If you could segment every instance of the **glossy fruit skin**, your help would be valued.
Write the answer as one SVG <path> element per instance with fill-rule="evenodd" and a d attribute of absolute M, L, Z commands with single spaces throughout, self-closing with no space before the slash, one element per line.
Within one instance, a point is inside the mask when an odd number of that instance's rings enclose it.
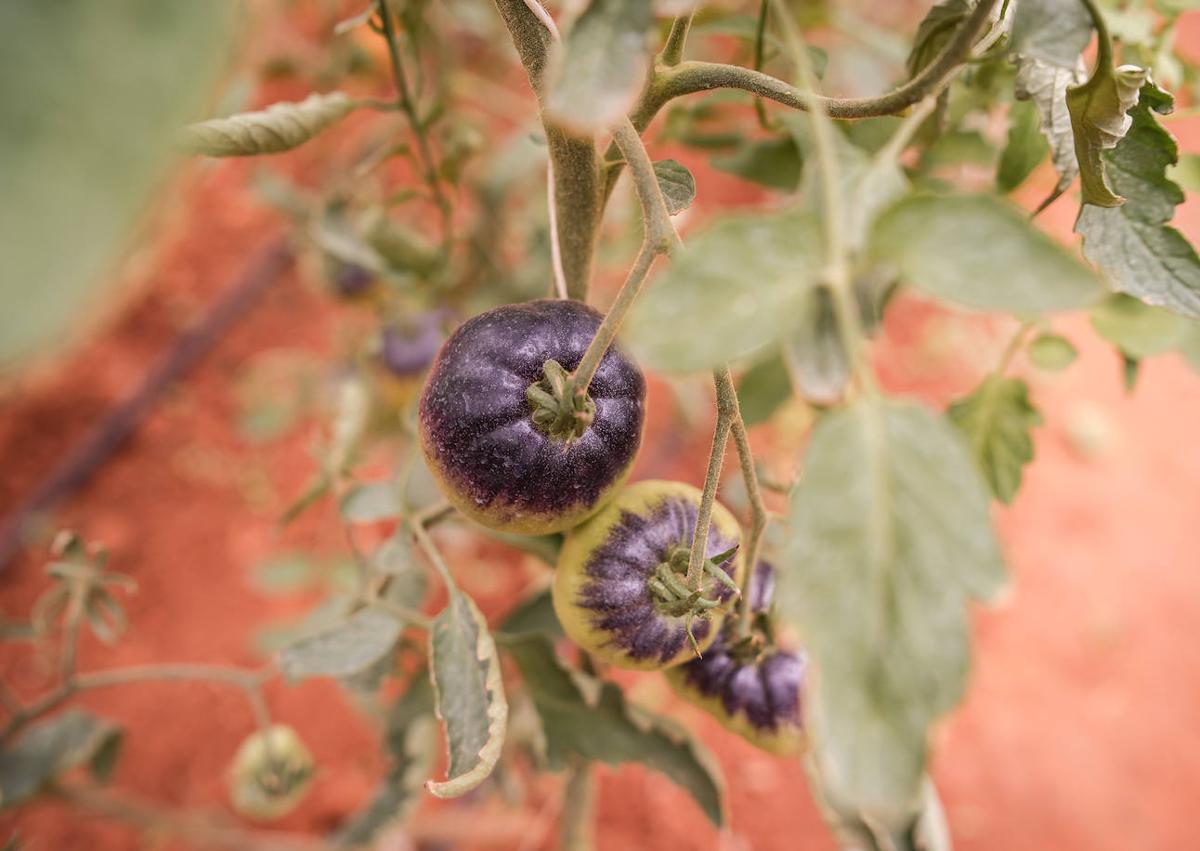
<path fill-rule="evenodd" d="M 441 312 L 433 311 L 404 321 L 389 324 L 381 330 L 378 341 L 379 349 L 374 361 L 378 394 L 384 403 L 393 410 L 403 410 L 420 389 L 423 377 L 435 358 L 445 338 L 442 328 Z"/>
<path fill-rule="evenodd" d="M 806 655 L 772 645 L 752 650 L 738 645 L 728 625 L 704 656 L 666 672 L 667 679 L 677 693 L 715 717 L 723 726 L 765 751 L 781 756 L 793 756 L 803 752 L 807 744 L 803 723 L 803 693 L 807 664 Z M 758 614 L 769 611 L 774 588 L 774 568 L 762 560 L 756 566 L 749 611 Z"/>
<path fill-rule="evenodd" d="M 526 390 L 542 378 L 545 361 L 553 359 L 570 371 L 577 366 L 603 317 L 580 301 L 542 300 L 501 307 L 473 317 L 455 331 L 438 353 L 420 400 L 419 432 L 425 458 L 450 502 L 469 517 L 490 528 L 526 535 L 546 534 L 571 528 L 597 510 L 625 482 L 640 443 L 644 414 L 645 383 L 641 371 L 614 346 L 604 356 L 588 391 L 597 408 L 594 420 L 580 437 L 568 443 L 549 436 L 534 424 Z"/>
<path fill-rule="evenodd" d="M 616 667 L 655 671 L 695 659 L 695 652 L 687 636 L 685 618 L 666 614 L 658 609 L 648 583 L 659 563 L 665 561 L 674 546 L 690 547 L 701 494 L 697 488 L 680 482 L 642 481 L 625 488 L 599 512 L 567 535 L 560 552 L 553 588 L 553 606 L 567 634 L 576 644 Z M 712 557 L 738 544 L 742 533 L 736 520 L 721 504 L 714 504 L 706 555 Z M 718 635 L 726 607 L 692 623 L 692 632 L 702 652 Z M 742 560 L 739 552 L 721 566 L 736 583 L 741 580 Z M 712 594 L 730 606 L 734 591 L 718 584 Z"/>

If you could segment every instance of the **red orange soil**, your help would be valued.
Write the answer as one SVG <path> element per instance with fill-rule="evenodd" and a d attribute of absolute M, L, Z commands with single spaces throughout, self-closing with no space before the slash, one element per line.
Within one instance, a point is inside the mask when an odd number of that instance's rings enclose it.
<path fill-rule="evenodd" d="M 960 850 L 1194 848 L 1194 805 L 1200 786 L 1200 645 L 1194 639 L 1200 616 L 1200 452 L 1194 442 L 1200 415 L 1200 377 L 1173 356 L 1146 364 L 1134 396 L 1121 391 L 1119 364 L 1079 317 L 1060 324 L 1083 354 L 1062 376 L 1032 378 L 1047 424 L 1038 432 L 1037 457 L 1015 507 L 997 512 L 1014 579 L 1007 602 L 976 617 L 976 660 L 967 700 L 938 731 L 935 773 Z M 54 521 L 109 545 L 113 567 L 138 579 L 127 636 L 115 650 L 84 641 L 83 669 L 157 660 L 257 665 L 251 637 L 264 623 L 298 615 L 312 600 L 261 596 L 247 581 L 247 568 L 284 546 L 337 550 L 340 531 L 314 515 L 280 538 L 274 518 L 311 472 L 309 428 L 267 445 L 248 445 L 234 428 L 233 378 L 255 354 L 279 345 L 333 354 L 337 313 L 292 274 L 282 281 L 140 428 L 132 441 L 58 511 Z M 126 311 L 51 370 L 0 398 L 0 511 L 7 511 L 106 407 L 129 391 L 151 361 L 236 274 L 278 223 L 254 205 L 245 188 L 246 166 L 221 165 L 198 177 L 133 276 L 138 282 Z M 79 701 L 131 729 L 115 785 L 169 805 L 227 811 L 224 771 L 252 721 L 240 695 L 205 685 L 145 685 L 88 695 Z M 332 828 L 368 795 L 382 766 L 368 725 L 333 685 L 315 682 L 268 691 L 274 714 L 297 728 L 323 767 L 306 802 L 281 828 L 318 833 Z M 805 792 L 800 768 L 757 752 L 692 709 L 669 705 L 716 750 L 729 781 L 733 828 L 723 847 L 774 851 L 833 847 Z M 940 402 L 969 386 L 1000 345 L 999 333 L 947 338 L 945 315 L 908 302 L 895 313 L 880 349 L 891 388 Z M 632 768 L 601 771 L 598 814 L 601 849 L 713 849 L 720 841 L 685 796 L 659 776 Z M 119 849 L 151 846 L 130 829 L 53 804 L 41 804 L 0 817 L 0 839 L 17 829 L 32 849 Z M 430 810 L 418 817 L 430 832 L 468 832 L 477 847 L 552 847 L 536 839 L 553 799 L 508 812 L 475 803 L 476 819 L 447 819 Z M 473 544 L 456 541 L 467 583 L 490 614 L 501 612 L 535 571 L 492 545 L 472 565 Z M 24 614 L 43 585 L 40 553 L 30 553 L 0 578 L 0 611 L 9 618 Z M 699 482 L 707 439 L 704 423 L 677 457 L 645 455 L 635 476 L 669 474 Z M 28 652 L 0 653 L 2 677 L 25 696 L 39 693 L 46 671 Z M 647 447 L 666 426 L 671 397 L 657 384 L 649 402 L 656 413 Z M 658 677 L 632 677 L 637 697 L 656 704 L 670 700 Z M 1200 235 L 1194 204 L 1184 218 L 1193 241 Z M 1065 201 L 1051 211 L 1059 228 L 1069 216 Z M 724 178 L 698 168 L 702 188 Z"/>

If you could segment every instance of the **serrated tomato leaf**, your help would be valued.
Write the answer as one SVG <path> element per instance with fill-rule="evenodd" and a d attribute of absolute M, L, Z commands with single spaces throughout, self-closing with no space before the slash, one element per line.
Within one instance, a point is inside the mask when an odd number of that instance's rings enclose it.
<path fill-rule="evenodd" d="M 289 680 L 297 680 L 309 677 L 349 677 L 364 672 L 392 651 L 403 630 L 403 624 L 392 614 L 369 608 L 362 610 L 339 622 L 299 639 L 284 649 L 280 655 L 280 669 Z"/>
<path fill-rule="evenodd" d="M 948 419 L 966 436 L 973 455 L 993 495 L 1002 502 L 1010 503 L 1018 491 L 1024 466 L 1033 460 L 1034 451 L 1030 430 L 1042 424 L 1042 418 L 1029 400 L 1028 386 L 1024 380 L 990 375 L 969 395 L 952 403 L 947 412 Z"/>

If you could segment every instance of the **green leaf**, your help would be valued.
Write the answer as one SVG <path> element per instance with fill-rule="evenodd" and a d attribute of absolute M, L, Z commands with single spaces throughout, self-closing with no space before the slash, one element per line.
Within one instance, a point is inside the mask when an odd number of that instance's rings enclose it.
<path fill-rule="evenodd" d="M 12 807 L 36 795 L 59 776 L 76 767 L 86 765 L 97 779 L 103 781 L 111 775 L 122 740 L 121 730 L 115 725 L 82 710 L 71 709 L 31 727 L 0 753 L 0 807 Z"/>
<path fill-rule="evenodd" d="M 61 0 L 46 2 L 5 2 L 0 17 L 0 247 L 5 269 L 0 279 L 0 366 L 48 346 L 63 346 L 78 341 L 76 322 L 96 314 L 100 299 L 119 276 L 106 274 L 128 244 L 143 209 L 170 166 L 173 136 L 201 110 L 227 59 L 234 37 L 234 2 L 160 3 L 143 0 Z"/>
<path fill-rule="evenodd" d="M 364 224 L 364 237 L 367 244 L 383 260 L 391 271 L 399 273 L 408 273 L 427 277 L 437 269 L 441 261 L 438 251 L 420 232 L 381 211 L 376 211 Z"/>
<path fill-rule="evenodd" d="M 1074 345 L 1065 337 L 1058 334 L 1046 332 L 1038 335 L 1029 345 L 1027 349 L 1027 354 L 1031 362 L 1039 368 L 1048 371 L 1058 371 L 1066 368 L 1076 359 L 1078 352 Z"/>
<path fill-rule="evenodd" d="M 1091 321 L 1098 334 L 1135 360 L 1163 354 L 1181 344 L 1193 323 L 1187 319 L 1165 310 L 1148 305 L 1124 294 L 1117 294 L 1095 306 L 1091 312 Z"/>
<path fill-rule="evenodd" d="M 547 111 L 558 121 L 580 132 L 592 132 L 610 127 L 623 117 L 632 105 L 643 83 L 650 58 L 648 37 L 653 21 L 651 4 L 645 0 L 592 0 L 575 23 L 559 49 L 553 53 L 548 74 Z"/>
<path fill-rule="evenodd" d="M 1115 68 L 1109 64 L 1101 64 L 1084 85 L 1068 89 L 1066 99 L 1074 133 L 1076 157 L 1079 164 L 1084 205 L 1115 207 L 1123 204 L 1124 198 L 1110 190 L 1102 152 L 1112 148 L 1124 137 L 1130 128 L 1131 120 L 1127 113 L 1138 101 L 1139 91 L 1149 80 L 1149 69 L 1126 65 Z"/>
<path fill-rule="evenodd" d="M 527 634 L 506 641 L 505 646 L 515 659 L 540 716 L 546 739 L 546 757 L 551 770 L 565 769 L 571 756 L 613 765 L 635 761 L 665 775 L 690 794 L 713 824 L 720 826 L 724 821 L 723 786 L 713 759 L 676 724 L 628 704 L 617 685 L 573 676 L 558 659 L 550 642 L 543 635 Z M 589 686 L 587 696 L 579 683 Z"/>
<path fill-rule="evenodd" d="M 780 213 L 727 217 L 689 241 L 658 278 L 643 292 L 626 323 L 625 334 L 630 344 L 653 368 L 676 371 L 704 370 L 766 349 L 796 327 L 801 295 L 820 271 L 819 231 L 812 217 L 796 210 Z"/>
<path fill-rule="evenodd" d="M 766 422 L 792 395 L 791 379 L 786 365 L 782 357 L 777 353 L 755 363 L 741 377 L 737 383 L 737 391 L 742 417 L 747 427 Z"/>
<path fill-rule="evenodd" d="M 907 280 L 934 297 L 985 310 L 1005 310 L 1020 314 L 1080 308 L 1096 301 L 1104 293 L 1100 280 L 1063 248 L 1037 229 L 1021 212 L 997 198 L 981 195 L 932 196 L 920 195 L 904 199 L 878 218 L 871 239 L 871 254 L 879 262 L 893 264 Z"/>
<path fill-rule="evenodd" d="M 185 127 L 180 144 L 186 153 L 216 157 L 247 156 L 284 152 L 297 147 L 339 121 L 356 108 L 356 102 L 343 92 L 333 92 L 328 94 L 313 94 L 300 102 L 282 102 L 273 104 L 264 110 L 239 114 L 225 118 L 216 118 Z"/>
<path fill-rule="evenodd" d="M 309 587 L 314 579 L 314 564 L 307 554 L 297 552 L 283 554 L 272 557 L 255 566 L 252 570 L 253 581 L 256 587 L 267 593 L 274 594 L 295 592 Z"/>
<path fill-rule="evenodd" d="M 430 792 L 440 798 L 457 797 L 475 788 L 489 776 L 499 758 L 503 743 L 508 712 L 495 645 L 484 618 L 472 600 L 456 588 L 452 588 L 448 605 L 435 621 L 430 634 L 431 675 L 435 690 L 437 715 L 443 721 L 449 753 L 448 779 L 442 782 L 428 781 L 426 785 Z"/>
<path fill-rule="evenodd" d="M 513 635 L 530 632 L 541 633 L 554 638 L 560 637 L 564 634 L 553 607 L 551 592 L 547 590 L 527 598 L 510 612 L 504 620 L 499 632 Z"/>
<path fill-rule="evenodd" d="M 1029 401 L 1028 387 L 1024 380 L 990 375 L 968 396 L 952 403 L 947 412 L 949 420 L 965 434 L 977 463 L 993 495 L 1002 502 L 1010 503 L 1016 494 L 1020 484 L 1023 467 L 1033 460 L 1034 448 L 1030 430 L 1042 424 L 1041 416 Z"/>
<path fill-rule="evenodd" d="M 919 26 L 906 63 L 910 78 L 915 76 L 931 62 L 945 46 L 951 37 L 970 12 L 971 6 L 966 0 L 940 0 L 931 7 Z"/>
<path fill-rule="evenodd" d="M 363 609 L 342 622 L 301 638 L 283 650 L 280 655 L 280 667 L 285 677 L 292 681 L 310 677 L 348 677 L 365 671 L 393 650 L 403 630 L 403 625 L 394 615 L 374 609 Z"/>
<path fill-rule="evenodd" d="M 1001 156 L 996 175 L 997 190 L 1003 193 L 1009 193 L 1024 182 L 1045 156 L 1049 149 L 1046 139 L 1039 133 L 1039 121 L 1038 106 L 1031 102 L 1018 100 L 1012 107 L 1009 117 L 1009 127 L 1006 144 Z"/>
<path fill-rule="evenodd" d="M 687 168 L 673 159 L 655 161 L 653 167 L 669 213 L 674 215 L 687 209 L 692 203 L 696 194 L 695 179 Z"/>
<path fill-rule="evenodd" d="M 791 375 L 798 393 L 810 402 L 819 405 L 832 405 L 841 398 L 850 380 L 852 370 L 837 318 L 832 295 L 826 287 L 818 286 L 807 291 L 804 304 L 801 310 L 801 325 L 785 342 L 785 354 L 792 366 Z"/>
<path fill-rule="evenodd" d="M 810 705 L 818 762 L 832 794 L 852 805 L 865 819 L 885 826 L 910 814 L 919 794 L 927 755 L 929 725 L 961 699 L 968 665 L 967 600 L 992 596 L 1004 582 L 1004 571 L 990 524 L 987 491 L 960 434 L 943 419 L 916 405 L 867 397 L 822 418 L 814 430 L 791 508 L 785 559 L 791 568 L 780 575 L 780 611 L 795 623 L 819 670 Z"/>
<path fill-rule="evenodd" d="M 798 146 L 790 136 L 773 136 L 763 139 L 744 139 L 735 151 L 725 156 L 714 157 L 710 162 L 715 169 L 767 187 L 788 192 L 794 191 L 799 183 L 802 170 L 802 160 Z"/>
<path fill-rule="evenodd" d="M 1166 168 L 1177 161 L 1178 149 L 1174 139 L 1157 121 L 1151 112 L 1170 113 L 1173 104 L 1170 96 L 1152 84 L 1147 84 L 1137 106 L 1131 111 L 1132 125 L 1127 135 L 1116 148 L 1106 154 L 1113 186 L 1127 198 L 1118 209 L 1083 205 L 1074 229 L 1083 237 L 1083 254 L 1109 277 L 1117 289 L 1149 303 L 1194 318 L 1200 318 L 1200 258 L 1184 236 L 1169 224 L 1177 205 L 1184 201 L 1183 191 L 1166 177 Z"/>
<path fill-rule="evenodd" d="M 429 679 L 423 671 L 414 676 L 406 690 L 389 709 L 384 740 L 390 764 L 387 772 L 370 803 L 347 823 L 334 837 L 339 845 L 368 846 L 384 827 L 403 821 L 412 812 L 425 779 L 433 769 L 436 756 L 436 723 L 433 716 L 433 694 Z"/>
<path fill-rule="evenodd" d="M 1036 112 L 1039 129 L 1049 147 L 1054 165 L 1059 177 L 1054 190 L 1042 204 L 1042 209 L 1065 192 L 1080 171 L 1075 151 L 1075 137 L 1066 98 L 1068 89 L 1086 79 L 1086 72 L 1078 56 L 1073 67 L 1061 67 L 1033 58 L 1018 56 L 1014 85 L 1015 96 L 1019 101 L 1031 101 Z M 1012 175 L 1003 182 L 998 175 L 998 184 L 1002 190 L 1010 182 L 1013 189 L 1020 181 L 1012 184 Z M 1013 144 L 1013 129 L 1010 128 L 1009 147 Z M 1043 145 L 1036 161 L 1045 153 Z M 1001 172 L 1006 167 L 1002 157 Z M 1012 120 L 1021 118 L 1018 112 Z M 1019 103 L 1013 111 L 1021 109 Z"/>
<path fill-rule="evenodd" d="M 339 510 L 343 518 L 352 523 L 369 523 L 392 519 L 400 515 L 402 511 L 401 499 L 396 483 L 389 481 L 354 485 L 341 499 Z"/>
<path fill-rule="evenodd" d="M 1093 30 L 1091 17 L 1082 0 L 1019 0 L 1014 11 L 1010 46 L 1011 52 L 1034 58 L 1049 64 L 1066 68 L 1073 68 L 1091 39 Z"/>

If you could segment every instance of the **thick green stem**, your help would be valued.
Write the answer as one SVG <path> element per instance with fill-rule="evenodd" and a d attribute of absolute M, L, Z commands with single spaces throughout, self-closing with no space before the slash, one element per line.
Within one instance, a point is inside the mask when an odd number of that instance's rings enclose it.
<path fill-rule="evenodd" d="M 553 194 L 561 261 L 568 296 L 582 301 L 587 298 L 601 213 L 600 194 L 601 188 L 595 143 L 592 138 L 573 135 L 555 123 L 543 112 L 541 117 L 546 136 L 554 180 Z M 544 95 L 544 76 L 553 36 L 523 0 L 493 0 L 509 30 L 521 61 L 526 70 L 532 87 L 540 102 Z"/>
<path fill-rule="evenodd" d="M 682 59 L 686 42 L 695 13 L 695 9 L 675 18 L 663 48 L 659 55 L 659 59 L 665 66 L 670 67 L 678 64 Z"/>

